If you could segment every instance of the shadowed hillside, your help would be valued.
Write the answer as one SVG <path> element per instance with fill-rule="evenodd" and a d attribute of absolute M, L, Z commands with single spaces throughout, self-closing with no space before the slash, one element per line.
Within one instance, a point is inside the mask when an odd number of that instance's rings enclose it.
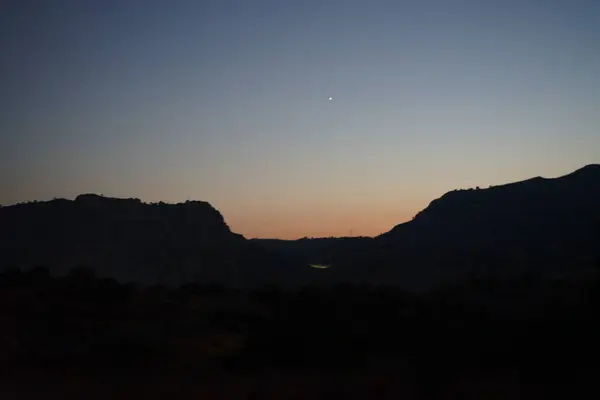
<path fill-rule="evenodd" d="M 519 182 L 482 189 L 454 190 L 431 202 L 427 208 L 417 214 L 412 221 L 398 225 L 378 238 L 382 241 L 401 241 L 413 244 L 441 242 L 461 243 L 471 246 L 495 246 L 500 242 L 509 246 L 528 244 L 532 247 L 550 248 L 567 240 L 579 243 L 583 240 L 590 240 L 599 233 L 600 209 L 600 165 L 589 165 L 568 175 L 552 179 L 547 179 L 539 177 Z"/>
<path fill-rule="evenodd" d="M 308 284 L 329 284 L 340 282 L 359 284 L 394 284 L 406 289 L 423 289 L 471 277 L 500 275 L 509 276 L 526 272 L 545 275 L 584 274 L 596 269 L 600 259 L 600 165 L 589 165 L 570 174 L 554 179 L 537 178 L 483 189 L 453 190 L 434 200 L 411 221 L 396 226 L 390 231 L 375 238 L 362 237 L 305 239 L 290 241 L 267 239 L 248 240 L 230 231 L 220 213 L 207 203 L 196 201 L 179 204 L 145 204 L 137 199 L 113 199 L 95 195 L 82 195 L 71 201 L 62 199 L 45 202 L 36 202 L 0 208 L 2 265 L 24 268 L 40 265 L 49 266 L 54 274 L 64 274 L 71 268 L 81 265 L 93 268 L 99 275 L 148 284 L 156 283 L 177 285 L 189 282 L 218 283 L 242 287 L 271 283 L 298 287 Z M 331 268 L 319 270 L 308 268 L 308 264 L 326 264 Z"/>
<path fill-rule="evenodd" d="M 425 277 L 417 276 L 417 280 L 422 281 L 435 274 L 442 279 L 471 274 L 477 275 L 522 273 L 526 271 L 547 274 L 582 273 L 597 266 L 600 258 L 600 165 L 589 165 L 570 174 L 558 178 L 546 179 L 539 177 L 519 182 L 482 189 L 454 190 L 433 201 L 410 222 L 398 225 L 388 232 L 376 238 L 376 252 L 382 267 L 379 273 L 395 275 L 401 281 L 401 271 L 420 265 Z M 422 266 L 430 266 L 429 272 Z"/>
<path fill-rule="evenodd" d="M 194 397 L 232 399 L 264 398 L 447 399 L 582 398 L 596 390 L 600 301 L 599 248 L 600 167 L 589 166 L 557 179 L 538 178 L 490 188 L 452 191 L 434 201 L 413 219 L 376 238 L 325 238 L 294 241 L 248 240 L 230 231 L 220 213 L 206 202 L 144 204 L 139 199 L 113 199 L 95 195 L 0 207 L 2 270 L 0 274 L 0 393 L 18 391 L 22 398 L 39 398 L 39 390 L 70 395 L 74 398 L 187 398 Z M 331 265 L 326 269 L 308 268 L 309 263 Z"/>
<path fill-rule="evenodd" d="M 392 283 L 408 288 L 426 288 L 469 276 L 490 275 L 512 275 L 526 272 L 550 274 L 583 273 L 598 266 L 600 257 L 600 165 L 589 165 L 570 174 L 554 179 L 537 178 L 483 189 L 469 189 L 453 190 L 434 200 L 411 221 L 397 225 L 392 230 L 373 239 L 367 238 L 304 239 L 296 241 L 257 241 L 267 248 L 278 251 L 290 258 L 317 263 L 332 264 L 332 269 L 327 272 L 332 280 L 351 280 L 372 283 Z"/>
<path fill-rule="evenodd" d="M 51 267 L 52 274 L 65 274 L 73 267 L 84 266 L 95 270 L 97 274 L 122 280 L 148 284 L 157 283 L 175 285 L 196 281 L 237 286 L 273 282 L 282 283 L 307 269 L 251 243 L 238 234 L 232 233 L 219 212 L 206 202 L 194 201 L 178 204 L 155 203 L 146 204 L 137 199 L 119 199 L 87 194 L 78 196 L 74 201 L 60 199 L 44 202 L 35 202 L 0 208 L 0 248 L 3 267 L 29 268 L 40 265 Z"/>

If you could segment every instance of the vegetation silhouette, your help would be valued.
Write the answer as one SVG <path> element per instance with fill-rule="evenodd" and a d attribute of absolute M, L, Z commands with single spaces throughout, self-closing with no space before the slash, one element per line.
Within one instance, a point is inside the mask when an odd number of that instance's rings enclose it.
<path fill-rule="evenodd" d="M 0 275 L 3 328 L 0 352 L 5 382 L 18 382 L 20 376 L 55 376 L 67 372 L 81 376 L 105 376 L 107 371 L 132 378 L 121 385 L 133 385 L 135 376 L 154 376 L 157 382 L 165 377 L 197 377 L 197 394 L 210 385 L 206 377 L 227 376 L 234 381 L 253 375 L 258 386 L 272 370 L 285 375 L 279 388 L 264 389 L 273 397 L 304 380 L 307 373 L 320 377 L 321 382 L 307 385 L 307 393 L 333 393 L 351 398 L 366 387 L 390 397 L 400 392 L 440 399 L 466 392 L 482 382 L 489 386 L 477 390 L 498 391 L 495 385 L 518 384 L 516 391 L 541 390 L 556 393 L 594 388 L 584 379 L 597 369 L 599 330 L 597 320 L 600 290 L 600 279 L 544 279 L 533 275 L 493 280 L 475 279 L 460 285 L 442 287 L 427 293 L 410 293 L 391 286 L 370 287 L 357 285 L 311 286 L 293 291 L 270 285 L 248 291 L 192 283 L 178 288 L 162 286 L 144 287 L 96 277 L 84 268 L 76 268 L 64 277 L 51 277 L 43 267 L 23 272 L 11 268 Z M 377 382 L 336 381 L 338 375 L 378 378 Z"/>
<path fill-rule="evenodd" d="M 594 164 L 557 179 L 539 178 L 485 189 L 452 191 L 434 201 L 413 219 L 376 238 L 307 238 L 296 241 L 248 240 L 230 231 L 219 212 L 204 202 L 144 204 L 139 199 L 114 199 L 85 194 L 72 201 L 62 199 L 1 207 L 0 212 L 0 369 L 0 391 L 18 391 L 25 397 L 38 398 L 40 390 L 72 394 L 73 398 L 158 397 L 255 398 L 409 398 L 429 399 L 472 398 L 579 398 L 596 394 L 600 291 L 600 167 Z M 326 269 L 309 268 L 309 264 L 332 265 Z"/>

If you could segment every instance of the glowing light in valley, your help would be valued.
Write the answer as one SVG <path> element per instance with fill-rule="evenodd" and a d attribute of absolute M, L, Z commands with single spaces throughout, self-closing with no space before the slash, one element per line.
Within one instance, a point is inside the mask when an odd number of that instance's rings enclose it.
<path fill-rule="evenodd" d="M 310 267 L 320 269 L 326 269 L 330 267 L 327 265 L 311 264 Z"/>

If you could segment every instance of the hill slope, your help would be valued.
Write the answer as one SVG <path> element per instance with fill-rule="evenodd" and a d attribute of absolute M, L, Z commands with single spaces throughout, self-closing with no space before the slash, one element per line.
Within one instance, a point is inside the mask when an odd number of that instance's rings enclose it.
<path fill-rule="evenodd" d="M 0 249 L 3 265 L 25 268 L 41 265 L 49 266 L 54 274 L 63 274 L 73 267 L 82 265 L 93 268 L 99 275 L 148 284 L 179 284 L 195 281 L 243 286 L 283 280 L 306 269 L 262 248 L 231 232 L 220 213 L 206 202 L 194 201 L 177 204 L 146 204 L 137 199 L 117 199 L 88 194 L 79 196 L 73 201 L 62 199 L 45 202 L 35 202 L 0 208 Z"/>
<path fill-rule="evenodd" d="M 387 272 L 391 273 L 389 267 L 416 264 L 437 266 L 431 272 L 441 276 L 448 273 L 471 271 L 476 273 L 505 272 L 513 267 L 517 272 L 525 270 L 554 271 L 595 265 L 600 258 L 600 165 L 589 165 L 564 176 L 550 179 L 538 177 L 532 179 L 483 189 L 456 190 L 447 193 L 432 202 L 411 221 L 399 225 L 376 238 L 378 256 L 387 267 Z"/>
<path fill-rule="evenodd" d="M 221 214 L 208 203 L 195 201 L 178 204 L 145 204 L 137 199 L 112 199 L 94 195 L 82 195 L 71 201 L 62 199 L 45 202 L 36 202 L 0 208 L 0 267 L 15 266 L 25 268 L 41 265 L 50 266 L 55 273 L 62 274 L 72 267 L 83 264 L 94 268 L 101 275 L 150 284 L 155 283 L 178 284 L 194 281 L 249 286 L 268 282 L 291 285 L 344 282 L 400 285 L 408 289 L 426 287 L 471 275 L 541 272 L 551 274 L 584 270 L 600 264 L 600 165 L 589 165 L 565 176 L 549 179 L 539 177 L 484 189 L 453 190 L 434 200 L 411 221 L 396 226 L 390 231 L 375 238 L 338 238 L 302 239 L 298 241 L 248 240 L 230 231 Z M 317 270 L 307 267 L 307 263 L 332 265 L 327 270 Z"/>
<path fill-rule="evenodd" d="M 595 266 L 600 260 L 600 165 L 589 165 L 564 176 L 551 179 L 539 177 L 484 189 L 453 190 L 434 200 L 411 221 L 397 225 L 391 230 L 375 238 L 341 238 L 303 239 L 296 241 L 276 241 L 262 240 L 256 241 L 267 248 L 299 261 L 330 264 L 331 268 L 323 275 L 333 282 L 343 281 L 394 284 L 409 288 L 422 288 L 471 275 L 521 274 L 527 272 L 563 273 Z"/>
<path fill-rule="evenodd" d="M 427 208 L 418 213 L 412 221 L 395 226 L 392 230 L 378 237 L 380 241 L 396 241 L 400 240 L 412 243 L 432 243 L 436 242 L 495 247 L 500 243 L 508 245 L 522 245 L 526 243 L 528 247 L 551 247 L 565 244 L 573 240 L 580 244 L 582 240 L 590 240 L 596 237 L 600 214 L 600 165 L 589 165 L 570 174 L 558 178 L 548 179 L 539 177 L 519 182 L 482 189 L 457 190 L 446 193 L 438 199 L 432 201 Z"/>

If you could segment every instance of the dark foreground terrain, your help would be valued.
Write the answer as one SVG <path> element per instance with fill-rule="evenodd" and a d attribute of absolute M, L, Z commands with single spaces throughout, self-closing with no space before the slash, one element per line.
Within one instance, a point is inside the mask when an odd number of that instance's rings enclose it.
<path fill-rule="evenodd" d="M 186 285 L 178 288 L 142 287 L 94 277 L 91 270 L 79 268 L 60 278 L 51 277 L 46 268 L 39 267 L 26 272 L 11 268 L 0 275 L 0 377 L 1 398 L 101 398 L 304 399 L 453 399 L 596 398 L 598 362 L 598 312 L 600 281 L 596 277 L 551 279 L 525 275 L 493 279 L 473 279 L 424 294 L 414 295 L 394 288 L 341 285 L 284 292 L 273 285 L 246 292 L 215 286 Z"/>
<path fill-rule="evenodd" d="M 600 167 L 595 163 L 558 178 L 535 178 L 493 187 L 453 190 L 434 200 L 412 219 L 375 238 L 326 238 L 292 241 L 247 239 L 231 231 L 220 213 L 207 202 L 191 201 L 179 204 L 145 203 L 138 199 L 115 199 L 89 193 L 72 200 L 59 199 L 0 207 L 0 398 L 150 399 L 155 398 L 247 399 L 566 399 L 598 398 L 598 307 L 600 303 Z M 330 265 L 325 269 L 308 268 L 310 263 Z"/>

